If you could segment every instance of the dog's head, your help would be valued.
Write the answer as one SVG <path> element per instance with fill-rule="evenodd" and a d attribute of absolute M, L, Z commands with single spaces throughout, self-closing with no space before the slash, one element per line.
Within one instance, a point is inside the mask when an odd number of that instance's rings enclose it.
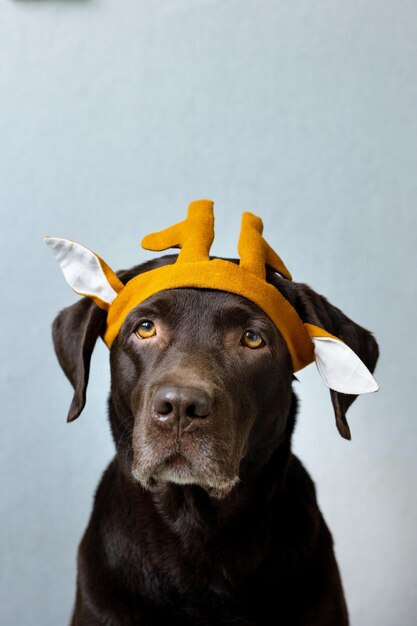
<path fill-rule="evenodd" d="M 267 461 L 272 451 L 288 440 L 287 421 L 291 411 L 293 370 L 287 345 L 278 329 L 258 306 L 242 296 L 220 290 L 193 288 L 178 288 L 159 291 L 131 310 L 111 347 L 111 391 L 109 401 L 111 427 L 121 465 L 130 477 L 149 489 L 168 481 L 180 484 L 198 484 L 214 497 L 225 497 L 238 482 L 243 459 L 253 459 L 260 464 Z M 91 356 L 96 341 L 105 331 L 106 313 L 87 297 L 60 312 L 53 324 L 53 338 L 57 357 L 75 392 L 68 416 L 70 422 L 78 416 L 84 408 Z M 377 360 L 379 348 L 371 333 L 354 322 L 306 285 L 283 279 L 268 268 L 267 279 L 292 305 L 303 321 L 323 327 L 344 341 L 373 372 Z M 351 438 L 345 412 L 356 396 L 331 391 L 337 426 L 342 437 Z M 117 274 L 123 284 L 139 274 L 176 261 L 178 255 L 167 255 Z"/>

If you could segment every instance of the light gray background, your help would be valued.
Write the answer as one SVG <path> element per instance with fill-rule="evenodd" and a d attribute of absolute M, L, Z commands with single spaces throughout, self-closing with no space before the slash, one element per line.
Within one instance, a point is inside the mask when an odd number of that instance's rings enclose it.
<path fill-rule="evenodd" d="M 114 269 L 128 267 L 153 255 L 140 249 L 141 236 L 182 219 L 190 200 L 207 197 L 215 200 L 217 236 L 212 252 L 235 256 L 241 211 L 250 210 L 264 217 L 266 239 L 279 251 L 296 279 L 307 282 L 355 320 L 376 333 L 382 354 L 376 373 L 382 391 L 359 399 L 349 412 L 353 442 L 342 441 L 336 430 L 329 395 L 312 365 L 300 374 L 301 408 L 293 446 L 316 481 L 319 502 L 333 534 L 353 626 L 412 626 L 416 619 L 416 335 L 417 2 L 404 0 L 256 0 L 0 0 L 0 135 L 2 423 L 1 520 L 1 626 L 54 626 L 67 624 L 74 596 L 76 549 L 90 513 L 94 489 L 113 452 L 106 416 L 109 353 L 101 341 L 94 354 L 86 410 L 73 425 L 64 423 L 72 392 L 54 356 L 49 327 L 57 311 L 77 300 L 40 238 L 46 233 L 76 239 L 100 253 Z"/>

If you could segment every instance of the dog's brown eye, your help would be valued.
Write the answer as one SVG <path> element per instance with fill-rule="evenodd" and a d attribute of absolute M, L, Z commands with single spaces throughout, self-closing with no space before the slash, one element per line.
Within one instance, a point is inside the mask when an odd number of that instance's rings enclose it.
<path fill-rule="evenodd" d="M 242 337 L 241 343 L 245 346 L 254 349 L 261 347 L 266 344 L 261 334 L 256 331 L 252 330 L 247 330 Z"/>
<path fill-rule="evenodd" d="M 144 320 L 144 321 L 140 323 L 135 332 L 140 338 L 145 339 L 153 336 L 156 334 L 156 330 L 155 326 L 153 322 L 149 320 Z"/>

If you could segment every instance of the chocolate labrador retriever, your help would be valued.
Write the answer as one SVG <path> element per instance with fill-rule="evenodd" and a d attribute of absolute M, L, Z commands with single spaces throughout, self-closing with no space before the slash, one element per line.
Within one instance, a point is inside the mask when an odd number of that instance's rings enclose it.
<path fill-rule="evenodd" d="M 115 457 L 104 473 L 96 493 L 93 512 L 79 547 L 77 589 L 71 626 L 103 625 L 238 626 L 343 626 L 348 624 L 348 615 L 330 532 L 317 505 L 314 484 L 299 460 L 291 453 L 291 438 L 297 414 L 297 400 L 292 389 L 293 374 L 288 349 L 277 328 L 257 306 L 239 295 L 208 289 L 180 288 L 158 292 L 130 311 L 110 351 L 111 389 L 108 401 L 109 418 L 116 449 Z M 105 326 L 105 312 L 86 297 L 59 312 L 53 324 L 53 339 L 58 360 L 75 391 L 67 420 L 74 420 L 84 408 L 91 353 Z M 320 325 L 344 340 L 373 372 L 378 356 L 378 345 L 370 332 L 359 326 L 305 284 L 287 281 L 268 268 L 267 279 L 290 301 L 304 322 Z M 343 438 L 351 438 L 345 412 L 356 396 L 330 392 L 338 429 Z M 124 283 L 139 273 L 176 261 L 178 255 L 166 255 L 117 274 Z"/>

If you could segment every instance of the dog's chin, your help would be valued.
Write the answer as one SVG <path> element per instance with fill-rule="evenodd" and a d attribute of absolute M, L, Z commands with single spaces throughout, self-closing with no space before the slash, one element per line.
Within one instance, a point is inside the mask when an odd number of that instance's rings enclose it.
<path fill-rule="evenodd" d="M 236 474 L 229 479 L 216 473 L 197 471 L 189 461 L 180 455 L 176 455 L 158 464 L 153 468 L 146 471 L 144 467 L 135 466 L 132 470 L 132 476 L 146 489 L 150 491 L 155 491 L 159 490 L 161 486 L 171 483 L 179 485 L 197 485 L 201 487 L 212 497 L 216 499 L 221 499 L 227 497 L 239 482 L 239 476 Z"/>

